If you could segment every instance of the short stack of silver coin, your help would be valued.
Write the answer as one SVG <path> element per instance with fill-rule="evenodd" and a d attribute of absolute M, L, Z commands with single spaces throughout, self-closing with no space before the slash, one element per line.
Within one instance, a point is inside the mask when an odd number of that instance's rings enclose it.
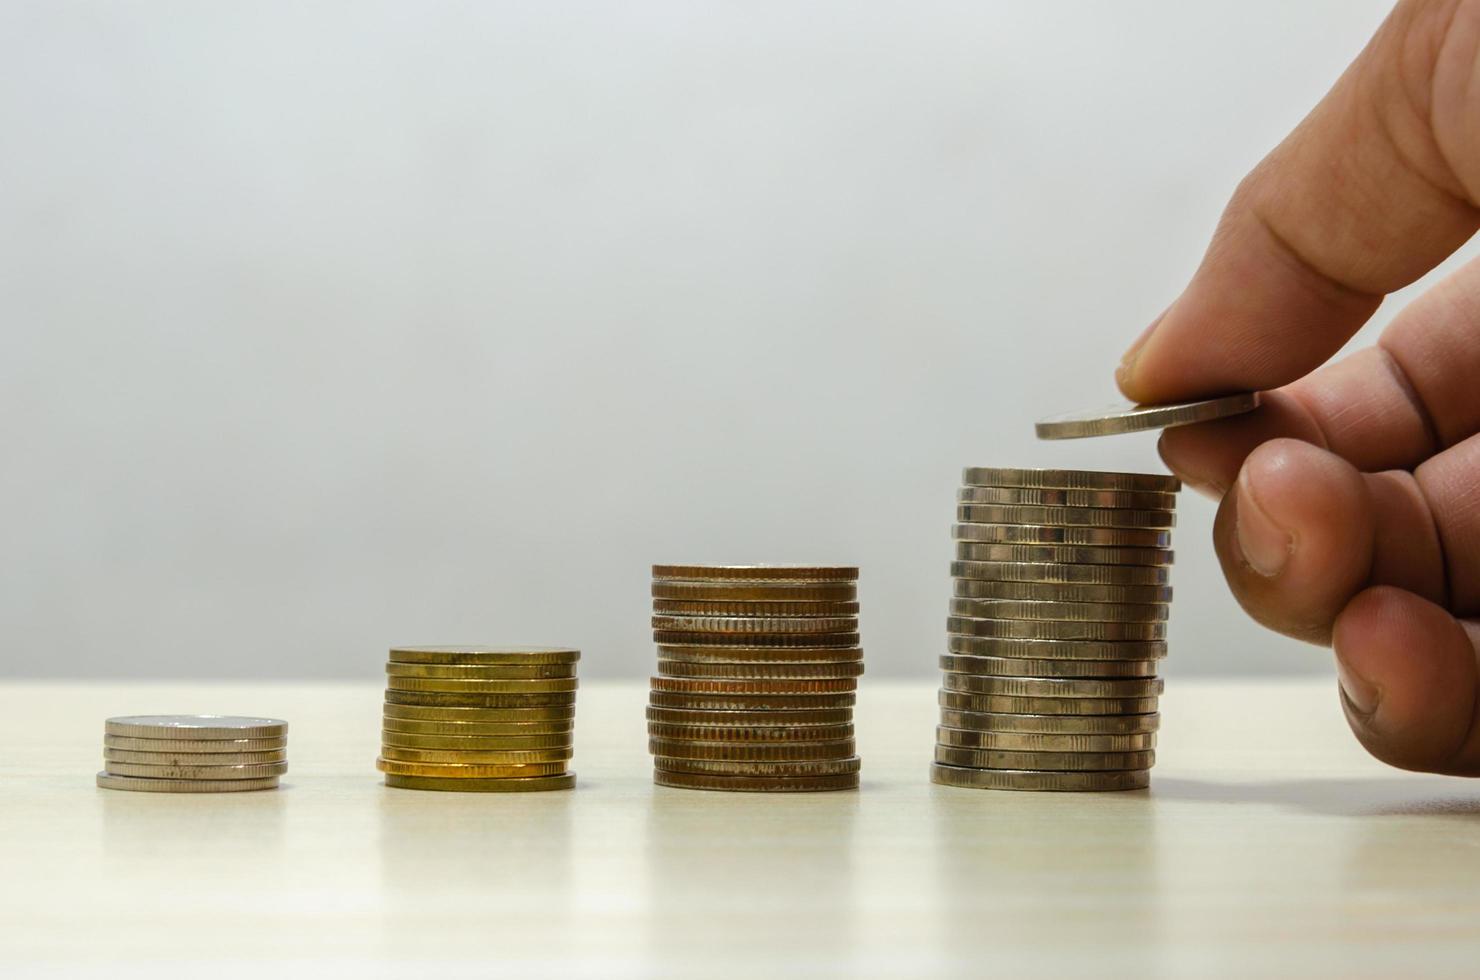
<path fill-rule="evenodd" d="M 104 770 L 97 774 L 96 783 L 101 788 L 163 793 L 212 793 L 275 789 L 288 767 L 286 756 L 287 721 L 268 718 L 208 715 L 151 715 L 108 718 L 104 725 Z"/>
<path fill-rule="evenodd" d="M 967 468 L 959 491 L 947 649 L 939 663 L 944 672 L 932 780 L 945 785 L 984 789 L 1090 791 L 1141 789 L 1148 786 L 1159 724 L 1158 699 L 1163 687 L 1156 668 L 1167 652 L 1166 633 L 1170 601 L 1171 531 L 1179 482 L 1171 476 L 1086 471 Z"/>

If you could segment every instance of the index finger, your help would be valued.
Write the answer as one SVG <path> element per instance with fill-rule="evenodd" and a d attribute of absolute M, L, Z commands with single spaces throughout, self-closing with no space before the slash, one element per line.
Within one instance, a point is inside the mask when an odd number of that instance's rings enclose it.
<path fill-rule="evenodd" d="M 1240 185 L 1222 218 L 1201 265 L 1185 292 L 1127 353 L 1116 376 L 1125 395 L 1137 402 L 1166 402 L 1219 393 L 1274 388 L 1299 378 L 1329 358 L 1374 312 L 1386 293 L 1414 281 L 1458 247 L 1480 226 L 1471 191 L 1480 187 L 1480 158 L 1472 157 L 1468 171 L 1453 158 L 1471 146 L 1480 147 L 1480 122 L 1471 122 L 1480 95 L 1470 97 L 1468 81 L 1480 47 L 1480 2 L 1402 2 L 1359 57 L 1309 116 Z"/>

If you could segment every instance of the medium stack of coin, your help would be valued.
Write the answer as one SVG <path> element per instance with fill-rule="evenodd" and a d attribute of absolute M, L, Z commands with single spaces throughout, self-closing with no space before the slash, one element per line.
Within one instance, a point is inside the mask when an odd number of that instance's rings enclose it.
<path fill-rule="evenodd" d="M 382 748 L 377 764 L 390 788 L 474 792 L 526 792 L 573 788 L 576 774 L 566 768 L 571 757 L 579 651 L 571 648 L 495 646 L 421 646 L 391 648 L 386 669 L 388 677 L 383 711 Z"/>
<path fill-rule="evenodd" d="M 661 786 L 724 791 L 807 792 L 858 788 L 861 761 L 856 754 L 852 713 L 863 662 L 858 625 L 856 567 L 654 565 L 652 625 L 658 652 L 658 676 L 652 678 L 648 717 L 649 748 L 655 759 L 654 781 Z"/>
<path fill-rule="evenodd" d="M 280 776 L 287 771 L 286 750 L 287 721 L 267 718 L 207 715 L 118 716 L 105 720 L 104 769 L 95 776 L 98 787 L 144 792 L 183 793 L 234 792 L 277 788 Z"/>
<path fill-rule="evenodd" d="M 944 673 L 932 780 L 946 785 L 989 789 L 1084 791 L 1137 789 L 1148 786 L 1159 722 L 1157 664 L 1165 655 L 1172 555 L 1169 545 L 1179 481 L 1171 476 L 1083 471 L 967 468 L 959 495 L 947 648 L 939 663 Z"/>

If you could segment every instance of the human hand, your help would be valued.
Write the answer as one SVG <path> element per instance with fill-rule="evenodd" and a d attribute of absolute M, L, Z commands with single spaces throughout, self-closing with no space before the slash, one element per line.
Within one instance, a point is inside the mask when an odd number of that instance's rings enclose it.
<path fill-rule="evenodd" d="M 1384 295 L 1419 278 L 1473 235 L 1480 219 L 1480 0 L 1404 0 L 1323 101 L 1239 186 L 1190 285 L 1128 352 L 1117 374 L 1123 393 L 1137 402 L 1165 402 L 1244 390 L 1267 390 L 1262 407 L 1252 414 L 1164 432 L 1159 448 L 1165 461 L 1188 485 L 1221 498 L 1213 536 L 1226 577 L 1238 600 L 1256 620 L 1282 633 L 1334 647 L 1345 712 L 1356 736 L 1375 756 L 1398 767 L 1480 776 L 1480 619 L 1480 577 L 1480 261 L 1470 263 L 1399 313 L 1374 347 L 1321 367 L 1374 312 Z"/>

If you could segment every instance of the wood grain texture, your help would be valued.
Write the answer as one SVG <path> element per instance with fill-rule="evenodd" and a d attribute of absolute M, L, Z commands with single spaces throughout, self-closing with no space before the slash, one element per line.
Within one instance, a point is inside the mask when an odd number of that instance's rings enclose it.
<path fill-rule="evenodd" d="M 927 782 L 936 713 L 933 684 L 865 681 L 856 713 L 863 791 L 801 796 L 726 795 L 654 788 L 645 748 L 644 683 L 590 684 L 579 693 L 574 792 L 499 797 L 386 790 L 375 768 L 381 692 L 374 684 L 5 684 L 0 690 L 0 957 L 6 977 L 159 975 L 372 977 L 599 976 L 1306 976 L 1473 975 L 1480 946 L 1480 783 L 1399 773 L 1366 758 L 1345 730 L 1330 682 L 1170 682 L 1153 788 L 1145 793 L 1077 796 L 972 792 Z M 288 719 L 290 772 L 278 792 L 186 797 L 107 792 L 94 787 L 106 715 L 165 711 L 254 712 Z"/>

